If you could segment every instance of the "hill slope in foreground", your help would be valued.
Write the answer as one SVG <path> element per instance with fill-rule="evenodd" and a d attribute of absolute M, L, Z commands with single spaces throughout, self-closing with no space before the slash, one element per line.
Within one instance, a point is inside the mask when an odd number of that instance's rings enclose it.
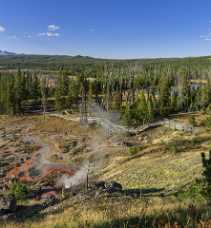
<path fill-rule="evenodd" d="M 143 227 L 160 226 L 171 224 L 188 225 L 192 223 L 209 224 L 210 208 L 206 206 L 206 200 L 202 192 L 202 172 L 201 153 L 208 151 L 211 145 L 210 129 L 205 127 L 204 123 L 207 117 L 205 114 L 195 115 L 197 125 L 192 132 L 179 131 L 167 125 L 158 127 L 136 135 L 114 135 L 108 137 L 100 127 L 94 126 L 87 128 L 81 127 L 75 116 L 70 116 L 68 120 L 50 116 L 44 121 L 41 116 L 25 117 L 0 117 L 0 153 L 4 175 L 0 179 L 3 184 L 7 178 L 15 177 L 28 185 L 30 190 L 39 186 L 55 186 L 60 191 L 55 193 L 59 200 L 54 204 L 46 207 L 42 206 L 44 198 L 34 198 L 18 201 L 18 211 L 6 223 L 2 223 L 2 227 L 111 227 L 130 227 L 134 225 Z M 112 181 L 120 183 L 124 189 L 118 192 L 96 190 L 91 187 L 97 181 L 104 181 L 108 184 Z M 72 172 L 76 177 L 68 179 L 73 189 L 78 185 L 76 192 L 68 191 L 58 187 L 66 172 Z M 30 164 L 34 162 L 33 158 L 39 160 L 39 176 L 29 174 Z M 183 126 L 188 123 L 188 117 L 184 116 L 170 120 Z M 85 188 L 87 175 L 82 174 L 87 161 L 89 161 L 89 188 Z M 23 159 L 17 166 L 17 159 Z"/>

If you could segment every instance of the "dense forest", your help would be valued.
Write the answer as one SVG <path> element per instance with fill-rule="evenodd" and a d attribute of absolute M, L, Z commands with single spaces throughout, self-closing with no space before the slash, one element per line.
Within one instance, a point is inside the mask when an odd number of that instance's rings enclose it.
<path fill-rule="evenodd" d="M 5 70 L 22 68 L 20 69 L 37 70 L 58 71 L 62 66 L 72 74 L 76 74 L 80 71 L 87 70 L 92 71 L 92 76 L 95 76 L 95 74 L 105 63 L 114 65 L 118 67 L 123 66 L 127 64 L 135 64 L 139 66 L 146 65 L 151 65 L 170 64 L 176 67 L 180 67 L 182 65 L 196 65 L 200 68 L 207 68 L 210 64 L 211 59 L 210 56 L 200 57 L 176 58 L 139 59 L 120 60 L 116 59 L 106 59 L 94 58 L 87 56 L 71 56 L 49 55 L 21 55 L 15 54 L 13 55 L 0 55 L 0 69 Z"/>
<path fill-rule="evenodd" d="M 211 82 L 210 59 L 207 57 L 196 58 L 174 59 L 136 60 L 115 60 L 117 61 L 94 59 L 88 57 L 42 56 L 10 56 L 0 58 L 0 65 L 8 69 L 18 67 L 13 71 L 3 70 L 0 75 L 0 113 L 13 115 L 24 114 L 30 107 L 41 106 L 43 111 L 48 111 L 49 107 L 54 110 L 61 111 L 65 109 L 72 109 L 79 106 L 84 99 L 87 104 L 94 101 L 101 105 L 105 111 L 119 110 L 122 114 L 122 119 L 129 124 L 142 124 L 150 122 L 173 113 L 195 111 L 209 109 L 211 100 Z M 48 70 L 44 73 L 33 69 L 34 67 Z M 50 70 L 56 70 L 53 76 Z M 32 61 L 35 65 L 31 64 Z"/>

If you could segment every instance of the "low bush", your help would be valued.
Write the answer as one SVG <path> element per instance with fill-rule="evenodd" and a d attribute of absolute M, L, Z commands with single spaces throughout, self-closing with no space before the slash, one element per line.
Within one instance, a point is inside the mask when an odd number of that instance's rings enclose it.
<path fill-rule="evenodd" d="M 197 203 L 202 202 L 202 203 L 206 202 L 205 190 L 204 192 L 204 190 L 206 185 L 205 184 L 204 180 L 196 180 L 196 181 L 186 188 L 181 191 L 180 190 L 177 194 L 176 192 L 176 196 L 179 200 L 183 201 L 188 199 L 192 201 L 193 202 Z"/>
<path fill-rule="evenodd" d="M 17 181 L 16 181 L 12 182 L 12 183 L 10 187 L 10 194 L 16 196 L 14 197 L 18 200 L 22 200 L 26 198 L 28 191 L 28 189 L 26 185 L 21 183 Z"/>
<path fill-rule="evenodd" d="M 141 149 L 141 147 L 130 147 L 128 150 L 129 154 L 132 156 L 138 153 Z"/>
<path fill-rule="evenodd" d="M 196 121 L 195 116 L 193 116 L 191 115 L 188 119 L 190 125 L 194 127 L 197 126 L 197 122 Z"/>
<path fill-rule="evenodd" d="M 183 152 L 188 149 L 200 148 L 201 144 L 202 143 L 210 140 L 210 137 L 208 136 L 205 137 L 192 137 L 194 138 L 187 140 L 189 139 L 176 139 L 167 143 L 165 143 L 166 147 L 166 151 L 169 151 L 175 153 Z"/>
<path fill-rule="evenodd" d="M 209 116 L 203 121 L 203 125 L 208 128 L 211 128 L 211 116 Z"/>

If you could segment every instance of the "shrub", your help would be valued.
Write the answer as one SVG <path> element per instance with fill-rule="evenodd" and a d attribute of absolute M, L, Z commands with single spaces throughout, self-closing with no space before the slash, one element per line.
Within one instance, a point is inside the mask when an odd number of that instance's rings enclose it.
<path fill-rule="evenodd" d="M 167 148 L 169 151 L 173 153 L 177 153 L 178 151 L 177 145 L 173 143 L 171 144 L 167 144 Z"/>
<path fill-rule="evenodd" d="M 201 143 L 205 142 L 209 140 L 209 136 L 207 137 L 202 137 L 196 136 L 198 137 L 192 137 L 194 138 L 187 140 L 189 139 L 185 139 L 179 138 L 174 140 L 167 143 L 165 143 L 166 149 L 166 151 L 169 151 L 175 153 L 183 152 L 187 150 L 188 149 L 199 148 L 201 144 Z"/>
<path fill-rule="evenodd" d="M 52 227 L 55 228 L 67 228 L 70 227 L 66 224 L 56 224 Z"/>
<path fill-rule="evenodd" d="M 197 180 L 191 184 L 191 185 L 184 189 L 183 189 L 177 193 L 176 194 L 177 198 L 182 201 L 188 199 L 190 199 L 195 202 L 203 202 L 205 201 L 204 190 L 205 185 L 204 181 L 200 179 L 201 180 Z"/>
<path fill-rule="evenodd" d="M 205 192 L 209 199 L 210 201 L 211 197 L 211 149 L 209 152 L 209 156 L 207 159 L 205 153 L 203 153 L 201 154 L 202 160 L 203 170 L 202 174 L 204 177 L 206 181 L 206 188 Z"/>
<path fill-rule="evenodd" d="M 196 120 L 194 116 L 190 116 L 188 119 L 190 125 L 192 125 L 194 127 L 197 125 Z"/>
<path fill-rule="evenodd" d="M 10 189 L 10 194 L 16 196 L 14 197 L 18 200 L 22 200 L 25 199 L 28 192 L 27 186 L 26 185 L 16 181 L 15 181 L 11 184 Z"/>
<path fill-rule="evenodd" d="M 139 152 L 141 148 L 139 147 L 130 147 L 128 151 L 130 155 L 134 155 L 138 153 Z"/>
<path fill-rule="evenodd" d="M 204 121 L 204 123 L 203 123 L 205 127 L 211 128 L 211 116 L 208 116 Z"/>
<path fill-rule="evenodd" d="M 211 112 L 211 104 L 209 104 L 206 110 L 206 112 L 210 114 Z"/>

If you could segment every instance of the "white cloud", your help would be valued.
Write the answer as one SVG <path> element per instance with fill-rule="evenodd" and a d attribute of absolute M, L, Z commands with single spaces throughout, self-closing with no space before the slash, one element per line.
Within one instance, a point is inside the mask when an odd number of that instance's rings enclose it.
<path fill-rule="evenodd" d="M 47 31 L 49 32 L 45 32 L 39 33 L 36 35 L 42 37 L 43 36 L 52 37 L 56 37 L 60 36 L 60 33 L 53 32 Z"/>
<path fill-rule="evenodd" d="M 53 32 L 60 29 L 60 27 L 54 24 L 50 24 L 52 25 L 48 25 L 48 31 L 52 31 Z"/>
<path fill-rule="evenodd" d="M 45 34 L 49 37 L 56 37 L 60 36 L 60 33 L 54 32 L 48 32 Z"/>
<path fill-rule="evenodd" d="M 37 36 L 46 36 L 46 33 L 44 32 L 40 33 L 38 33 Z"/>
<path fill-rule="evenodd" d="M 37 34 L 37 36 L 43 37 L 41 36 L 52 37 L 59 37 L 60 35 L 60 33 L 56 31 L 60 29 L 60 27 L 56 25 L 52 24 L 50 25 L 48 25 L 48 27 L 47 32 L 42 32 Z"/>
<path fill-rule="evenodd" d="M 5 32 L 6 29 L 4 29 L 6 28 L 0 25 L 0 32 Z"/>

